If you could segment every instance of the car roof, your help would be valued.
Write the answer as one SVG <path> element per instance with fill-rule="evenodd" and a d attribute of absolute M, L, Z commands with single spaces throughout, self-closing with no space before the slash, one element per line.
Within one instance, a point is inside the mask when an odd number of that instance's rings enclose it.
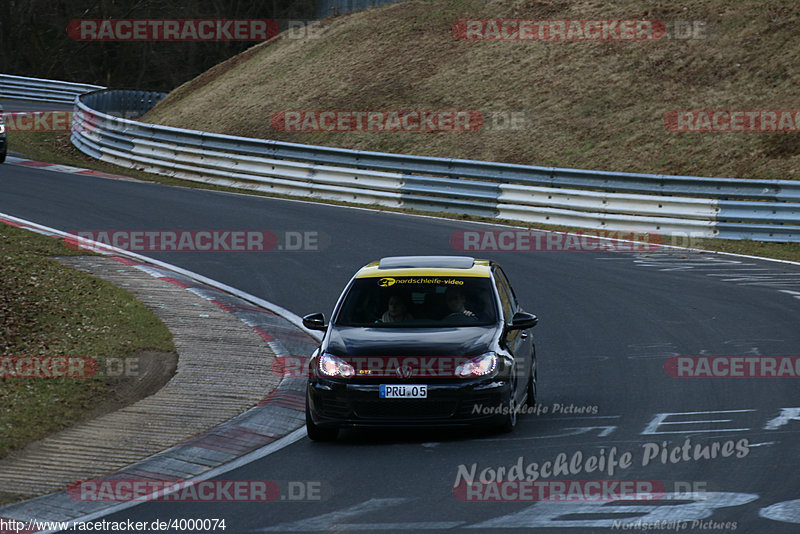
<path fill-rule="evenodd" d="M 490 277 L 491 261 L 462 256 L 395 256 L 393 257 L 386 257 L 368 264 L 358 271 L 356 278 L 395 276 L 442 276 L 465 277 Z"/>

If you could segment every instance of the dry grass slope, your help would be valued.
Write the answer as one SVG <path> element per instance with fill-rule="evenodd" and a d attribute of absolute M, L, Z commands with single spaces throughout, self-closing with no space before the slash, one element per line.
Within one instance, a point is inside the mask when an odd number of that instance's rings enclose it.
<path fill-rule="evenodd" d="M 800 98 L 800 42 L 796 38 L 800 7 L 791 0 L 735 2 L 721 0 L 657 1 L 644 6 L 639 0 L 600 1 L 470 0 L 411 0 L 326 21 L 323 38 L 303 40 L 282 38 L 273 43 L 260 44 L 176 90 L 146 118 L 152 122 L 230 134 L 361 149 L 554 166 L 691 175 L 795 179 L 800 177 L 800 133 L 670 133 L 663 119 L 669 110 L 702 109 L 797 109 Z M 707 22 L 709 31 L 706 39 L 666 39 L 649 42 L 471 42 L 454 38 L 453 23 L 464 18 L 597 19 L 635 18 Z M 483 130 L 464 133 L 287 133 L 274 130 L 269 120 L 278 110 L 335 110 L 462 109 L 491 112 L 524 111 L 528 119 L 523 130 Z"/>

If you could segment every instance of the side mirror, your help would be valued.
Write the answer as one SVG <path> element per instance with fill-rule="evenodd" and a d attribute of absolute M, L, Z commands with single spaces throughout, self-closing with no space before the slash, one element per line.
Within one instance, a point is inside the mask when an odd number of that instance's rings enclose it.
<path fill-rule="evenodd" d="M 510 325 L 508 325 L 508 330 L 522 330 L 534 327 L 538 324 L 538 316 L 525 312 L 516 312 L 512 318 Z"/>
<path fill-rule="evenodd" d="M 307 315 L 302 318 L 303 324 L 307 329 L 314 330 L 325 331 L 328 325 L 326 324 L 324 315 L 321 313 L 313 313 L 308 315 Z"/>

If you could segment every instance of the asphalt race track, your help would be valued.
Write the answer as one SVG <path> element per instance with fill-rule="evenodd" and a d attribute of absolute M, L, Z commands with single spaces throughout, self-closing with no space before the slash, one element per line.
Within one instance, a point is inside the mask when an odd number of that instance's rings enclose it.
<path fill-rule="evenodd" d="M 222 480 L 279 480 L 285 491 L 273 502 L 148 502 L 111 515 L 104 519 L 144 521 L 199 518 L 226 519 L 226 532 L 460 531 L 604 532 L 646 523 L 692 531 L 788 533 L 800 531 L 800 461 L 796 453 L 800 435 L 800 378 L 674 378 L 664 370 L 668 358 L 678 356 L 799 356 L 800 348 L 800 266 L 729 256 L 675 252 L 603 252 L 477 252 L 475 256 L 497 259 L 505 269 L 524 307 L 541 318 L 536 329 L 540 414 L 523 415 L 515 432 L 509 435 L 437 430 L 344 432 L 334 444 L 316 444 L 304 438 L 260 460 L 223 475 Z M 308 203 L 80 176 L 8 164 L 0 166 L 0 212 L 67 231 L 271 230 L 282 247 L 268 252 L 161 252 L 145 254 L 217 280 L 287 308 L 298 315 L 319 311 L 329 314 L 347 279 L 364 263 L 387 255 L 456 253 L 449 242 L 454 231 L 490 229 L 485 225 Z M 464 502 L 454 492 L 457 475 L 475 474 L 514 480 L 515 464 L 538 471 L 542 480 L 641 481 L 667 492 L 658 500 L 613 502 Z M 545 473 L 543 463 L 582 453 L 571 475 Z M 711 459 L 671 451 L 688 441 L 688 451 L 698 444 L 728 452 Z M 628 453 L 629 463 L 589 472 L 587 458 L 607 459 Z M 311 236 L 309 250 L 293 250 L 298 235 Z"/>
<path fill-rule="evenodd" d="M 2 105 L 5 112 L 43 111 L 51 111 L 55 110 L 64 111 L 69 111 L 73 109 L 72 104 L 65 104 L 46 102 L 30 101 L 26 101 L 6 99 L 0 99 L 0 105 Z"/>

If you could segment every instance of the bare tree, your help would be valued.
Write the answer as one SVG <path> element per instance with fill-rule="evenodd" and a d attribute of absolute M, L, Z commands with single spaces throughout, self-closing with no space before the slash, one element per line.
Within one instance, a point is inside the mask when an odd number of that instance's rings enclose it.
<path fill-rule="evenodd" d="M 67 27 L 71 20 L 98 19 L 313 19 L 316 0 L 191 0 L 179 3 L 165 0 L 0 0 L 0 71 L 4 73 L 51 78 L 118 87 L 169 90 L 194 77 L 216 64 L 252 46 L 254 42 L 212 41 L 153 42 L 147 41 L 76 41 L 68 35 Z"/>

